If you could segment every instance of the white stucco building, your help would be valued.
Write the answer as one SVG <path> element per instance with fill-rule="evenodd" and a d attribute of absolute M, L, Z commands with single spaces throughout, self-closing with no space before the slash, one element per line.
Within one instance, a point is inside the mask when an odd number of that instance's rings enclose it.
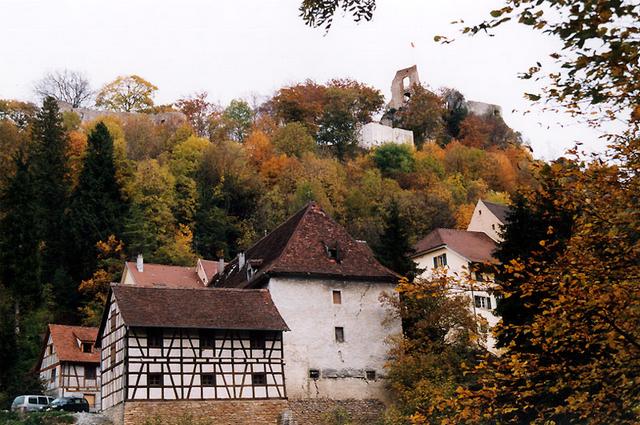
<path fill-rule="evenodd" d="M 463 291 L 468 295 L 470 302 L 470 307 L 476 317 L 482 318 L 490 328 L 496 325 L 500 318 L 493 313 L 497 305 L 497 300 L 491 289 L 493 282 L 493 275 L 483 272 L 483 264 L 490 264 L 498 261 L 492 256 L 497 244 L 500 240 L 500 232 L 506 218 L 507 207 L 486 201 L 479 200 L 473 214 L 467 230 L 447 229 L 438 228 L 433 231 L 415 245 L 415 254 L 411 257 L 417 264 L 419 268 L 424 270 L 422 276 L 427 277 L 431 275 L 436 268 L 445 269 L 448 273 L 458 276 L 462 280 L 468 279 L 469 285 L 465 285 L 452 289 L 452 293 L 459 293 Z M 495 353 L 495 340 L 489 331 L 486 348 Z"/>
<path fill-rule="evenodd" d="M 359 146 L 366 149 L 370 149 L 381 145 L 385 143 L 408 144 L 414 147 L 414 137 L 412 131 L 388 126 L 375 122 L 371 122 L 362 126 L 359 131 L 358 138 Z"/>
<path fill-rule="evenodd" d="M 385 400 L 387 396 L 384 386 L 384 365 L 389 347 L 386 342 L 389 336 L 401 333 L 400 319 L 390 319 L 387 308 L 380 303 L 380 295 L 384 292 L 393 294 L 397 278 L 395 274 L 378 263 L 366 243 L 354 240 L 345 229 L 334 221 L 316 203 L 311 203 L 230 263 L 215 285 L 242 288 L 267 288 L 275 304 L 290 330 L 283 334 L 286 385 L 288 398 L 376 399 Z"/>

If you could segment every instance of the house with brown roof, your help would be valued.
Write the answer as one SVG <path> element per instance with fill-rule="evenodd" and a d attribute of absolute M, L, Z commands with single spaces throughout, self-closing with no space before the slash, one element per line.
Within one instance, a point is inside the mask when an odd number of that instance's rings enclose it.
<path fill-rule="evenodd" d="M 493 255 L 496 245 L 501 240 L 500 233 L 508 215 L 508 207 L 483 200 L 479 200 L 476 206 L 467 230 L 449 229 L 435 229 L 414 245 L 415 253 L 411 256 L 418 268 L 423 270 L 423 278 L 431 275 L 435 269 L 443 269 L 450 273 L 468 281 L 472 285 L 462 285 L 451 290 L 456 293 L 466 292 L 470 299 L 470 307 L 476 317 L 482 318 L 490 328 L 496 325 L 500 319 L 493 313 L 497 305 L 497 300 L 491 289 L 493 282 L 493 276 L 486 271 L 485 265 L 497 262 Z M 495 342 L 490 333 L 487 337 L 487 349 L 494 352 Z"/>
<path fill-rule="evenodd" d="M 263 289 L 249 289 L 245 290 L 204 287 L 161 287 L 144 285 L 114 284 L 110 290 L 95 345 L 101 348 L 102 383 L 101 387 L 103 411 L 117 424 L 137 424 L 161 412 L 174 414 L 192 413 L 197 402 L 198 415 L 202 413 L 206 402 L 207 413 L 220 409 L 215 420 L 221 423 L 233 422 L 228 415 L 236 409 L 250 411 L 256 405 L 249 402 L 262 401 L 271 403 L 273 408 L 260 410 L 261 414 L 273 414 L 273 423 L 284 408 L 281 402 L 287 397 L 283 353 L 283 332 L 288 331 L 288 327 L 273 302 L 269 292 Z M 223 401 L 233 403 L 226 408 L 217 403 Z"/>
<path fill-rule="evenodd" d="M 142 255 L 138 255 L 136 262 L 125 262 L 123 273 L 120 283 L 124 285 L 131 285 L 149 287 L 201 288 L 209 286 L 213 278 L 217 273 L 219 268 L 224 268 L 224 261 L 215 261 L 198 259 L 195 267 L 191 267 L 167 265 L 145 263 Z"/>
<path fill-rule="evenodd" d="M 53 324 L 49 324 L 44 339 L 45 343 L 36 368 L 45 387 L 46 394 L 54 397 L 71 396 L 85 397 L 93 411 L 100 410 L 100 351 L 94 345 L 98 330 L 94 327 L 68 326 Z"/>
<path fill-rule="evenodd" d="M 385 342 L 389 336 L 401 333 L 400 319 L 390 318 L 386 307 L 381 304 L 380 297 L 383 293 L 393 294 L 398 276 L 378 262 L 365 242 L 355 240 L 317 204 L 310 203 L 229 263 L 216 277 L 214 286 L 218 287 L 268 290 L 276 306 L 291 330 L 283 335 L 287 396 L 293 399 L 320 398 L 343 399 L 387 399 L 384 384 L 384 366 L 389 348 Z"/>

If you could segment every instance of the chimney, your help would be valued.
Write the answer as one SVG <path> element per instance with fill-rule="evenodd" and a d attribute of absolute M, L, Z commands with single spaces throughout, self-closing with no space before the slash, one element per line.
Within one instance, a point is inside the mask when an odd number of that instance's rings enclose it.
<path fill-rule="evenodd" d="M 244 252 L 242 252 L 238 254 L 238 266 L 239 270 L 243 268 L 245 264 L 245 256 Z"/>
<path fill-rule="evenodd" d="M 224 271 L 225 263 L 223 258 L 220 258 L 218 261 L 217 271 L 218 275 L 222 275 Z"/>
<path fill-rule="evenodd" d="M 143 256 L 142 254 L 138 254 L 136 262 L 136 267 L 138 271 L 139 272 L 143 272 L 144 267 Z"/>

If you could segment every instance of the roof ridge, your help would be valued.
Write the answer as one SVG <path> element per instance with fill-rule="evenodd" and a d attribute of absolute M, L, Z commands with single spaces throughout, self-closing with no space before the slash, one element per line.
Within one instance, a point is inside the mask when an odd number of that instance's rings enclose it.
<path fill-rule="evenodd" d="M 268 290 L 263 288 L 258 288 L 244 289 L 240 288 L 218 287 L 203 287 L 201 288 L 183 287 L 151 286 L 128 285 L 122 284 L 116 284 L 115 287 L 118 288 L 123 288 L 141 290 L 177 290 L 184 291 L 188 290 L 195 291 L 202 291 L 213 290 L 237 292 L 268 292 Z"/>
<path fill-rule="evenodd" d="M 96 329 L 98 328 L 93 326 L 73 325 L 67 325 L 63 324 L 49 323 L 48 326 L 51 327 L 55 327 L 74 328 L 92 329 Z"/>
<path fill-rule="evenodd" d="M 295 217 L 300 213 L 302 214 L 295 225 L 290 234 L 285 245 L 275 258 L 268 264 L 270 265 L 263 270 L 267 271 L 271 265 L 277 262 L 281 258 L 282 254 L 286 251 L 290 244 L 293 236 L 295 234 L 304 218 L 308 213 L 311 209 L 312 206 L 317 204 L 312 201 L 307 203 L 304 207 L 291 216 L 290 218 L 274 229 L 274 230 L 264 237 L 265 238 L 273 233 L 280 227 L 284 225 Z M 257 242 L 253 246 L 257 245 L 259 243 Z"/>

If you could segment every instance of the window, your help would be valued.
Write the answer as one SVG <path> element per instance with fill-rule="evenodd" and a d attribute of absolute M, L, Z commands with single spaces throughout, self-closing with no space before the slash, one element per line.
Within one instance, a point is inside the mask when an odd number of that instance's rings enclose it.
<path fill-rule="evenodd" d="M 162 373 L 149 373 L 148 376 L 148 385 L 151 387 L 161 387 L 163 378 Z"/>
<path fill-rule="evenodd" d="M 111 315 L 110 322 L 111 330 L 113 333 L 116 329 L 117 322 L 116 318 L 116 314 L 115 310 L 113 310 L 111 311 Z"/>
<path fill-rule="evenodd" d="M 261 332 L 252 332 L 250 336 L 250 349 L 264 349 L 265 347 L 265 334 Z"/>
<path fill-rule="evenodd" d="M 215 374 L 213 373 L 202 373 L 201 376 L 201 382 L 202 386 L 215 386 Z"/>
<path fill-rule="evenodd" d="M 264 373 L 252 373 L 252 384 L 255 385 L 266 385 L 266 374 Z"/>
<path fill-rule="evenodd" d="M 309 372 L 309 378 L 312 379 L 316 380 L 320 378 L 320 371 L 317 369 L 310 369 Z"/>
<path fill-rule="evenodd" d="M 162 348 L 163 344 L 163 333 L 162 329 L 151 328 L 147 330 L 147 338 L 148 342 L 147 343 L 149 348 Z"/>
<path fill-rule="evenodd" d="M 38 404 L 37 399 L 37 397 L 28 397 L 28 404 L 38 405 L 36 404 Z"/>
<path fill-rule="evenodd" d="M 333 304 L 341 304 L 341 291 L 339 290 L 333 290 L 332 293 Z"/>
<path fill-rule="evenodd" d="M 110 347 L 110 362 L 111 366 L 113 366 L 116 360 L 116 346 L 114 342 Z"/>
<path fill-rule="evenodd" d="M 375 380 L 376 378 L 376 371 L 374 370 L 366 370 L 366 379 L 369 380 Z"/>
<path fill-rule="evenodd" d="M 447 266 L 447 260 L 446 253 L 434 257 L 433 262 L 434 260 L 434 266 L 435 268 Z"/>
<path fill-rule="evenodd" d="M 213 349 L 214 347 L 215 339 L 214 334 L 212 331 L 206 330 L 202 330 L 201 329 L 199 338 L 200 344 L 200 348 L 203 349 Z"/>
<path fill-rule="evenodd" d="M 48 404 L 48 400 L 47 397 L 41 396 L 43 397 L 38 397 L 38 404 L 41 405 L 46 405 Z"/>
<path fill-rule="evenodd" d="M 96 367 L 94 366 L 85 366 L 85 379 L 94 380 L 96 379 Z"/>
<path fill-rule="evenodd" d="M 93 344 L 89 342 L 83 342 L 82 345 L 82 351 L 85 353 L 91 353 Z"/>
<path fill-rule="evenodd" d="M 55 382 L 56 380 L 57 370 L 58 369 L 54 367 L 51 371 L 51 382 Z"/>
<path fill-rule="evenodd" d="M 336 342 L 341 343 L 345 341 L 344 336 L 344 328 L 342 327 L 335 327 L 335 338 Z"/>
<path fill-rule="evenodd" d="M 53 353 L 53 346 L 54 345 L 50 344 L 48 346 L 48 355 L 52 355 Z"/>
<path fill-rule="evenodd" d="M 474 296 L 474 299 L 476 308 L 491 309 L 491 301 L 490 297 L 478 296 Z"/>

